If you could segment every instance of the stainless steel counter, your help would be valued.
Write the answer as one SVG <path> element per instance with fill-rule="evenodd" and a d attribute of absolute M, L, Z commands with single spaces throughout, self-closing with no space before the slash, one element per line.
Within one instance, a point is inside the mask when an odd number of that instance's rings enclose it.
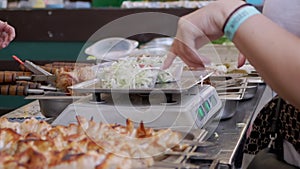
<path fill-rule="evenodd" d="M 214 132 L 207 139 L 217 144 L 218 145 L 210 147 L 202 148 L 198 148 L 197 151 L 202 152 L 209 154 L 214 160 L 214 162 L 218 161 L 218 168 L 238 168 L 241 166 L 242 158 L 242 154 L 243 144 L 245 140 L 247 130 L 254 116 L 255 112 L 259 111 L 260 107 L 258 107 L 259 103 L 264 102 L 263 94 L 266 89 L 266 85 L 259 85 L 256 93 L 254 97 L 247 100 L 239 101 L 237 109 L 235 114 L 232 118 L 218 122 L 213 123 L 210 127 Z M 190 161 L 197 164 L 202 165 L 200 164 L 207 161 L 207 157 L 204 159 L 196 157 L 191 157 Z"/>

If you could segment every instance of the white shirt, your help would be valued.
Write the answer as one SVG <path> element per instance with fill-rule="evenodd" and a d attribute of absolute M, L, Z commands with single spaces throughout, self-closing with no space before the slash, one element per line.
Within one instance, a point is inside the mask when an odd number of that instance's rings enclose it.
<path fill-rule="evenodd" d="M 263 10 L 263 14 L 279 25 L 283 28 L 296 35 L 300 38 L 300 0 L 265 0 Z M 295 149 L 292 144 L 291 145 L 288 141 L 284 141 L 283 145 L 284 147 L 284 160 L 289 163 L 294 165 L 300 167 L 300 155 Z"/>
<path fill-rule="evenodd" d="M 300 37 L 300 0 L 265 0 L 263 10 L 263 14 L 290 32 Z"/>

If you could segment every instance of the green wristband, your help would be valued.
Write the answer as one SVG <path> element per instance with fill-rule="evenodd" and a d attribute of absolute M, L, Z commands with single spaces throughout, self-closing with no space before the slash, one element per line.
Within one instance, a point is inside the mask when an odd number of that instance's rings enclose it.
<path fill-rule="evenodd" d="M 234 12 L 228 20 L 228 21 L 224 26 L 224 33 L 227 38 L 232 41 L 235 34 L 237 30 L 243 22 L 247 20 L 250 17 L 257 14 L 261 14 L 260 13 L 255 7 L 251 6 L 243 6 L 243 7 Z"/>

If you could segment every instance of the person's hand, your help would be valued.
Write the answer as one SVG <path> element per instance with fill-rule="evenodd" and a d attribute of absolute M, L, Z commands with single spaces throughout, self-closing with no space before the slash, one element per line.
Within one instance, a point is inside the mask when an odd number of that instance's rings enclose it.
<path fill-rule="evenodd" d="M 246 61 L 246 57 L 241 53 L 239 53 L 238 58 L 238 63 L 237 67 L 239 68 L 243 66 L 244 65 Z"/>
<path fill-rule="evenodd" d="M 11 26 L 5 22 L 1 21 L 0 22 L 0 49 L 7 47 L 11 41 L 15 38 L 15 31 L 14 27 Z"/>
<path fill-rule="evenodd" d="M 224 23 L 226 19 L 230 14 L 233 10 L 245 2 L 238 0 L 221 0 L 212 2 L 206 6 L 188 15 L 184 16 L 179 19 L 177 31 L 175 39 L 171 47 L 167 58 L 164 63 L 163 68 L 165 69 L 169 67 L 172 63 L 176 56 L 179 56 L 188 66 L 196 68 L 199 67 L 204 67 L 205 63 L 209 60 L 199 54 L 197 50 L 204 45 L 211 41 L 219 38 L 223 35 L 222 28 Z"/>

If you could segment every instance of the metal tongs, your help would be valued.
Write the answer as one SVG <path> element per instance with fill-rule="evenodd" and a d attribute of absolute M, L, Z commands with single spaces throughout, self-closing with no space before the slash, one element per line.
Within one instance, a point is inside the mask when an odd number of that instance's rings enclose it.
<path fill-rule="evenodd" d="M 33 73 L 35 74 L 33 75 L 32 76 L 32 80 L 35 81 L 45 81 L 50 84 L 53 85 L 55 85 L 56 76 L 43 69 L 39 66 L 35 64 L 34 63 L 27 60 L 24 62 L 17 57 L 18 56 L 13 55 L 12 57 L 18 62 L 29 70 Z"/>

